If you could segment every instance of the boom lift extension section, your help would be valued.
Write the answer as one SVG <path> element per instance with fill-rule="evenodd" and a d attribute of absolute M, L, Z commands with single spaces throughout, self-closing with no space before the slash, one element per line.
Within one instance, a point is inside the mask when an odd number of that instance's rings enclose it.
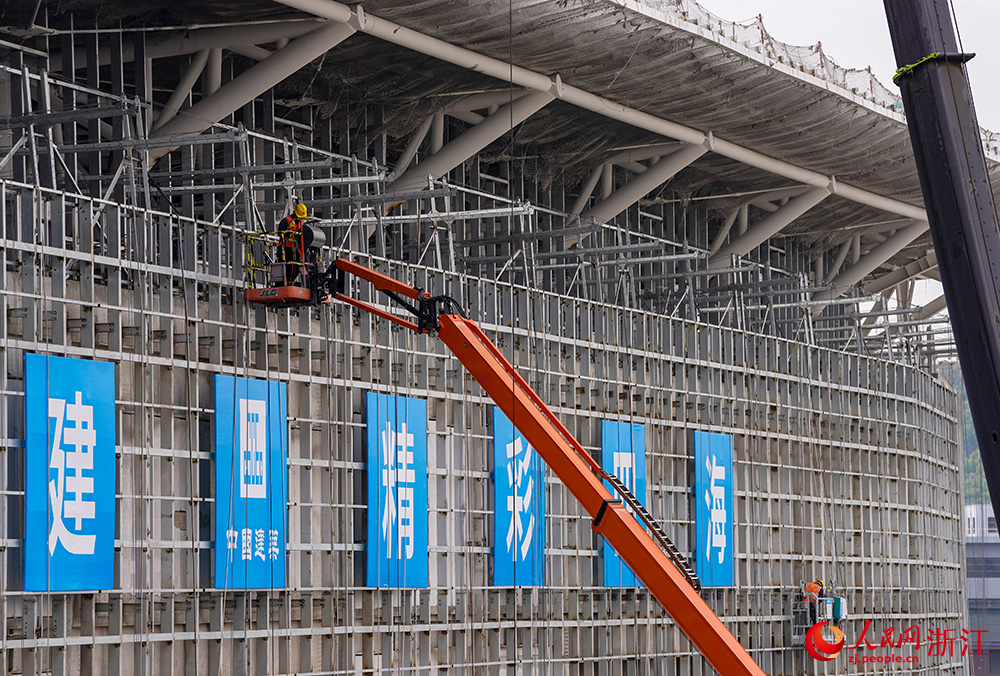
<path fill-rule="evenodd" d="M 648 588 L 696 647 L 722 676 L 765 676 L 761 669 L 698 594 L 699 582 L 687 562 L 631 492 L 615 477 L 606 473 L 532 390 L 475 322 L 464 317 L 456 300 L 446 296 L 434 296 L 352 262 L 338 258 L 331 267 L 336 276 L 333 298 L 374 314 L 419 333 L 435 333 L 442 340 L 593 518 L 593 530 L 603 536 Z M 416 316 L 416 323 L 348 296 L 348 273 L 367 280 L 399 306 Z M 614 496 L 604 482 L 611 485 L 619 497 Z M 637 518 L 649 529 L 648 534 Z"/>

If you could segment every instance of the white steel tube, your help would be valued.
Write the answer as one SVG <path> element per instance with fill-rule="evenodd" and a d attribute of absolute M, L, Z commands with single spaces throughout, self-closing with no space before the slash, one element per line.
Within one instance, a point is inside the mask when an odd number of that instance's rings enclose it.
<path fill-rule="evenodd" d="M 714 254 L 722 245 L 729 233 L 738 216 L 742 209 L 742 205 L 732 210 L 726 218 L 722 227 L 712 242 L 709 249 L 709 255 Z"/>
<path fill-rule="evenodd" d="M 152 132 L 161 127 L 175 117 L 189 95 L 196 81 L 203 71 L 209 59 L 209 49 L 204 49 L 195 54 L 189 67 L 182 76 L 152 128 Z"/>
<path fill-rule="evenodd" d="M 433 116 L 428 116 L 414 133 L 396 164 L 394 170 L 397 175 L 401 175 L 406 169 L 415 156 L 420 146 L 431 127 Z"/>
<path fill-rule="evenodd" d="M 427 186 L 427 176 L 440 177 L 474 155 L 509 131 L 512 125 L 519 124 L 556 98 L 553 93 L 547 90 L 534 92 L 504 107 L 445 146 L 437 153 L 420 162 L 397 178 L 387 189 L 388 192 L 403 192 L 422 189 Z"/>
<path fill-rule="evenodd" d="M 686 146 L 663 158 L 614 192 L 608 197 L 581 215 L 581 220 L 588 222 L 592 219 L 601 222 L 608 222 L 637 202 L 644 196 L 668 181 L 707 152 L 705 146 Z"/>
<path fill-rule="evenodd" d="M 431 134 L 431 154 L 435 154 L 443 148 L 444 130 L 444 113 L 437 112 L 432 115 Z"/>
<path fill-rule="evenodd" d="M 803 194 L 790 199 L 788 203 L 777 211 L 767 216 L 741 236 L 736 239 L 732 240 L 709 259 L 709 267 L 717 267 L 723 265 L 727 265 L 732 255 L 743 256 L 759 246 L 830 195 L 830 191 L 825 188 L 814 188 Z"/>
<path fill-rule="evenodd" d="M 161 58 L 197 52 L 207 48 L 227 48 L 233 45 L 255 45 L 273 42 L 283 38 L 288 39 L 296 38 L 314 31 L 323 26 L 321 21 L 283 21 L 271 23 L 251 24 L 227 27 L 208 28 L 174 32 L 161 42 L 157 43 L 153 42 L 147 46 L 147 58 Z M 131 56 L 126 49 L 125 59 L 130 60 Z"/>
<path fill-rule="evenodd" d="M 893 286 L 910 280 L 924 274 L 929 270 L 937 267 L 936 253 L 932 252 L 930 254 L 907 264 L 875 279 L 864 285 L 863 293 L 867 294 L 880 293 Z"/>
<path fill-rule="evenodd" d="M 611 196 L 614 190 L 614 167 L 611 162 L 606 162 L 602 165 L 601 186 L 601 200 L 604 200 Z"/>
<path fill-rule="evenodd" d="M 619 153 L 609 159 L 610 162 L 622 166 L 622 163 L 630 161 L 636 162 L 641 161 L 648 160 L 667 155 L 678 149 L 679 145 L 675 142 L 668 143 L 658 143 L 634 148 L 630 148 Z"/>
<path fill-rule="evenodd" d="M 222 48 L 210 48 L 205 81 L 205 94 L 208 95 L 214 94 L 221 87 L 222 79 Z"/>
<path fill-rule="evenodd" d="M 272 52 L 267 49 L 254 45 L 245 45 L 230 45 L 227 49 L 232 52 L 252 59 L 257 61 L 261 61 L 265 60 L 271 56 Z"/>
<path fill-rule="evenodd" d="M 781 208 L 782 204 L 774 204 L 775 201 L 787 200 L 791 198 L 807 192 L 809 188 L 806 186 L 797 186 L 788 188 L 776 190 L 751 198 L 748 203 L 770 212 L 774 212 Z"/>
<path fill-rule="evenodd" d="M 842 273 L 832 282 L 835 288 L 830 291 L 817 295 L 816 300 L 832 300 L 840 296 L 923 234 L 929 229 L 928 221 L 916 221 L 911 224 L 899 230 L 884 242 L 873 249 L 856 263 Z M 814 314 L 818 314 L 822 311 L 822 307 L 818 307 Z"/>
<path fill-rule="evenodd" d="M 597 165 L 582 185 L 580 194 L 574 203 L 569 213 L 575 215 L 580 214 L 589 201 L 598 182 L 603 174 L 603 169 L 604 165 Z"/>
<path fill-rule="evenodd" d="M 219 89 L 216 93 L 202 100 L 157 130 L 151 136 L 160 137 L 201 132 L 277 84 L 353 34 L 355 30 L 346 24 L 331 23 L 291 42 L 284 48 L 245 72 Z M 170 152 L 174 147 L 166 147 L 151 151 L 150 156 L 154 161 Z"/>
<path fill-rule="evenodd" d="M 827 275 L 826 279 L 822 280 L 826 283 L 830 283 L 834 277 L 838 274 L 844 263 L 848 254 L 851 249 L 851 240 L 847 240 L 841 244 L 836 257 Z"/>
<path fill-rule="evenodd" d="M 527 94 L 529 90 L 517 89 L 512 92 L 508 90 L 498 90 L 474 94 L 461 98 L 446 106 L 442 112 L 449 115 L 455 112 L 468 112 L 505 104 L 518 99 Z"/>

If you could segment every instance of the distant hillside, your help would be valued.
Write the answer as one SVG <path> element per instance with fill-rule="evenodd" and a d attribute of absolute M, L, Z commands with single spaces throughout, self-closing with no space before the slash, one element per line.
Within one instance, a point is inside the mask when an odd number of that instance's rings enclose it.
<path fill-rule="evenodd" d="M 961 441 L 964 453 L 964 487 L 966 504 L 988 503 L 990 500 L 975 432 L 973 425 L 965 387 L 958 361 L 938 363 L 941 375 L 949 381 L 959 392 L 962 404 L 961 423 Z"/>

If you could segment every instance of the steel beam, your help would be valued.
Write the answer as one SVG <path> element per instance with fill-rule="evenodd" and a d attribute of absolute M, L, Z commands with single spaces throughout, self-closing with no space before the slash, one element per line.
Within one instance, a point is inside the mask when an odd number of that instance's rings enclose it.
<path fill-rule="evenodd" d="M 707 152 L 706 146 L 693 146 L 687 145 L 662 158 L 658 162 L 614 192 L 608 197 L 581 214 L 581 220 L 588 221 L 608 222 L 637 202 L 646 195 L 668 181 Z"/>
<path fill-rule="evenodd" d="M 846 258 L 852 247 L 852 240 L 848 240 L 842 243 L 835 259 L 828 272 L 824 281 L 829 285 L 839 272 Z"/>
<path fill-rule="evenodd" d="M 914 315 L 916 319 L 924 320 L 932 317 L 947 308 L 946 296 L 943 293 L 926 304 Z"/>
<path fill-rule="evenodd" d="M 602 229 L 598 223 L 551 230 L 538 230 L 531 232 L 514 233 L 505 235 L 464 240 L 457 242 L 460 246 L 469 247 L 520 242 L 531 240 L 538 240 L 569 236 L 570 235 L 589 234 Z"/>
<path fill-rule="evenodd" d="M 461 112 L 470 112 L 511 103 L 529 93 L 531 90 L 521 89 L 512 90 L 504 89 L 473 94 L 460 98 L 446 106 L 441 112 L 450 115 Z"/>
<path fill-rule="evenodd" d="M 581 213 L 589 201 L 598 182 L 601 178 L 603 174 L 604 163 L 595 168 L 581 186 L 581 192 L 572 206 L 569 213 L 572 215 L 577 215 Z"/>
<path fill-rule="evenodd" d="M 206 48 L 196 53 L 192 59 L 189 67 L 182 76 L 154 124 L 151 130 L 154 132 L 175 117 L 178 112 L 190 94 L 195 83 L 200 76 L 209 60 L 210 50 Z"/>
<path fill-rule="evenodd" d="M 356 31 L 345 24 L 331 23 L 291 42 L 284 48 L 245 72 L 219 89 L 216 93 L 203 99 L 180 115 L 154 132 L 151 137 L 160 138 L 203 131 L 263 93 L 352 35 Z M 151 151 L 150 158 L 155 161 L 172 150 L 177 146 L 167 146 Z"/>
<path fill-rule="evenodd" d="M 725 220 L 719 232 L 713 240 L 708 251 L 710 255 L 715 254 L 723 244 L 742 210 L 743 205 L 732 210 Z"/>
<path fill-rule="evenodd" d="M 883 295 L 879 296 L 874 305 L 869 312 L 867 317 L 862 322 L 860 328 L 862 338 L 867 336 L 876 329 L 877 325 L 878 319 L 887 308 L 888 302 L 892 295 L 892 291 L 887 295 Z"/>
<path fill-rule="evenodd" d="M 611 157 L 608 161 L 619 166 L 625 166 L 630 163 L 637 163 L 643 161 L 656 159 L 670 154 L 678 149 L 682 144 L 675 142 L 659 143 L 626 149 Z"/>
<path fill-rule="evenodd" d="M 1000 225 L 965 67 L 948 0 L 884 0 L 898 67 L 916 64 L 898 78 L 925 204 L 952 325 L 986 477 L 995 511 L 1000 505 L 1000 309 L 1000 272 L 995 265 L 1000 246 Z"/>
<path fill-rule="evenodd" d="M 210 48 L 207 69 L 205 74 L 204 93 L 207 96 L 215 93 L 221 87 L 222 81 L 222 48 Z"/>
<path fill-rule="evenodd" d="M 258 61 L 262 61 L 267 59 L 274 53 L 269 50 L 255 45 L 232 45 L 226 48 L 232 52 L 252 59 Z"/>
<path fill-rule="evenodd" d="M 867 294 L 882 292 L 896 285 L 924 275 L 928 271 L 937 267 L 937 260 L 936 253 L 932 252 L 930 254 L 900 267 L 865 284 L 862 288 L 863 292 Z"/>
<path fill-rule="evenodd" d="M 226 26 L 174 32 L 157 44 L 150 40 L 147 46 L 147 58 L 161 58 L 194 53 L 210 48 L 227 48 L 237 45 L 256 45 L 274 42 L 280 39 L 294 39 L 313 32 L 323 26 L 319 22 L 295 20 L 267 23 L 247 24 L 235 26 Z M 123 58 L 126 62 L 132 58 L 131 49 L 127 46 Z"/>
<path fill-rule="evenodd" d="M 442 212 L 429 212 L 417 214 L 408 214 L 358 218 L 357 217 L 324 219 L 316 222 L 322 225 L 340 226 L 356 224 L 369 225 L 376 225 L 390 223 L 400 223 L 429 222 L 435 220 L 446 222 L 472 220 L 487 218 L 501 218 L 513 215 L 530 215 L 534 212 L 530 206 L 519 205 L 510 207 L 500 208 Z"/>
<path fill-rule="evenodd" d="M 401 175 L 406 169 L 412 161 L 430 129 L 433 121 L 433 116 L 428 116 L 417 129 L 411 137 L 407 145 L 397 162 L 394 170 L 396 174 Z"/>
<path fill-rule="evenodd" d="M 386 191 L 406 192 L 427 186 L 427 176 L 439 178 L 486 147 L 555 99 L 556 82 L 549 80 L 549 87 L 542 91 L 535 91 L 501 108 L 478 125 L 472 127 L 459 137 L 446 145 L 438 152 L 417 164 L 397 178 Z"/>
<path fill-rule="evenodd" d="M 790 198 L 798 196 L 806 192 L 809 188 L 805 186 L 797 186 L 768 192 L 764 194 L 751 198 L 748 203 L 753 205 L 765 211 L 774 212 L 778 211 Z M 779 204 L 774 204 L 774 201 L 779 201 Z"/>
<path fill-rule="evenodd" d="M 832 193 L 828 187 L 811 189 L 804 193 L 789 200 L 787 204 L 775 212 L 767 216 L 751 228 L 743 235 L 725 245 L 709 259 L 709 267 L 719 267 L 728 264 L 732 255 L 743 256 L 762 244 L 809 210 L 828 197 Z"/>
<path fill-rule="evenodd" d="M 741 236 L 747 232 L 749 221 L 749 203 L 744 203 L 740 208 L 737 223 L 737 233 Z"/>
<path fill-rule="evenodd" d="M 834 288 L 830 291 L 820 295 L 816 300 L 831 300 L 840 296 L 910 244 L 927 231 L 929 224 L 925 221 L 915 221 L 908 226 L 901 228 L 884 242 L 873 249 L 856 263 L 840 274 L 832 282 Z"/>

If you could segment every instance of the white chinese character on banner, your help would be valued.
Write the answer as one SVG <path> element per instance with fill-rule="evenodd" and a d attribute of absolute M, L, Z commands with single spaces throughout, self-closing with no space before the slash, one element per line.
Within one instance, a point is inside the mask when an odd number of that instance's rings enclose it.
<path fill-rule="evenodd" d="M 238 540 L 238 531 L 230 529 L 226 531 L 227 541 L 227 548 L 235 550 L 237 548 Z"/>
<path fill-rule="evenodd" d="M 252 530 L 248 528 L 245 528 L 241 530 L 242 560 L 252 560 L 252 541 L 253 535 Z"/>
<path fill-rule="evenodd" d="M 269 530 L 269 546 L 268 553 L 271 560 L 277 560 L 279 555 L 278 540 L 278 531 L 273 529 Z"/>
<path fill-rule="evenodd" d="M 56 421 L 49 467 L 50 472 L 55 471 L 56 477 L 47 484 L 53 521 L 48 540 L 50 554 L 54 553 L 57 543 L 61 542 L 64 548 L 73 555 L 92 555 L 95 549 L 96 533 L 79 533 L 84 527 L 84 520 L 96 521 L 96 504 L 94 498 L 94 476 L 85 476 L 85 472 L 92 474 L 94 467 L 94 453 L 97 440 L 93 417 L 93 407 L 82 405 L 82 392 L 75 392 L 75 403 L 67 404 L 65 400 L 52 398 L 48 399 L 48 415 Z M 98 523 L 88 524 L 90 530 L 96 530 Z M 71 448 L 64 450 L 64 444 Z"/>
<path fill-rule="evenodd" d="M 725 527 L 728 519 L 725 490 L 725 486 L 721 483 L 726 479 L 725 467 L 717 464 L 716 456 L 712 454 L 710 459 L 706 459 L 706 468 L 708 472 L 709 486 L 705 493 L 705 499 L 710 512 L 709 536 L 707 544 L 707 548 L 710 558 L 712 550 L 718 548 L 718 563 L 723 563 L 725 559 L 726 536 Z"/>
<path fill-rule="evenodd" d="M 262 560 L 266 560 L 265 553 L 265 533 L 264 529 L 255 529 L 255 556 L 258 556 Z"/>
<path fill-rule="evenodd" d="M 414 552 L 414 487 L 416 480 L 416 474 L 413 467 L 414 457 L 412 450 L 414 443 L 413 433 L 408 433 L 406 423 L 401 423 L 398 433 L 388 424 L 380 436 L 381 481 L 385 491 L 381 526 L 383 538 L 386 544 L 386 558 L 393 559 L 393 534 L 396 541 L 396 558 L 411 559 Z"/>
<path fill-rule="evenodd" d="M 515 562 L 519 551 L 522 561 L 526 559 L 531 546 L 535 522 L 535 516 L 532 506 L 534 487 L 531 466 L 533 451 L 530 445 L 523 444 L 519 436 L 511 443 L 506 444 L 506 452 L 507 460 L 506 471 L 510 494 L 507 499 L 507 508 L 510 514 L 510 523 L 506 537 L 507 550 Z M 521 515 L 526 515 L 523 521 Z"/>
<path fill-rule="evenodd" d="M 266 401 L 251 399 L 239 399 L 239 449 L 240 481 L 240 498 L 267 498 L 267 468 Z"/>
<path fill-rule="evenodd" d="M 623 452 L 617 451 L 612 454 L 613 466 L 613 473 L 631 493 L 635 493 L 635 453 L 628 451 Z M 627 505 L 626 508 L 632 514 L 632 507 Z"/>

